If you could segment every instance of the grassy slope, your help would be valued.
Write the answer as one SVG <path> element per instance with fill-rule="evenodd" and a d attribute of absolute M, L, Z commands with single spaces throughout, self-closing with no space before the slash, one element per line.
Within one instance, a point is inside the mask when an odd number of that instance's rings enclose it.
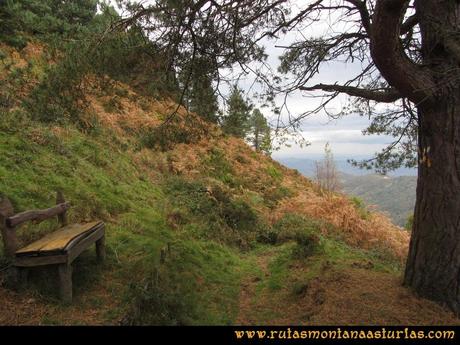
<path fill-rule="evenodd" d="M 98 269 L 102 277 L 92 274 L 87 279 L 98 280 L 102 287 L 109 289 L 111 282 L 104 279 L 114 280 L 120 289 L 137 279 L 142 280 L 158 263 L 160 247 L 171 242 L 172 254 L 176 261 L 171 269 L 196 278 L 205 275 L 205 296 L 201 296 L 204 305 L 215 306 L 215 313 L 200 313 L 195 322 L 211 322 L 225 323 L 230 316 L 227 310 L 219 310 L 219 306 L 237 296 L 237 287 L 231 288 L 237 280 L 233 272 L 219 276 L 214 270 L 225 271 L 238 264 L 238 258 L 232 250 L 210 241 L 197 239 L 191 240 L 187 234 L 175 233 L 167 226 L 165 215 L 165 198 L 161 183 L 147 180 L 132 161 L 129 152 L 124 152 L 104 136 L 87 136 L 74 129 L 55 128 L 57 135 L 48 128 L 37 125 L 17 133 L 0 132 L 0 190 L 11 199 L 17 211 L 34 207 L 43 208 L 53 204 L 54 191 L 60 187 L 73 205 L 70 215 L 71 222 L 103 218 L 107 223 L 109 261 L 107 269 Z M 51 222 L 45 222 L 37 226 L 21 230 L 22 240 L 27 241 L 37 238 L 55 225 Z M 89 283 L 82 282 L 82 288 L 76 282 L 77 305 L 80 298 L 86 299 L 84 290 L 89 287 Z M 229 286 L 219 295 L 211 288 L 214 283 Z M 121 299 L 126 291 L 118 291 L 115 287 L 115 297 Z M 55 295 L 37 287 L 52 301 Z M 86 259 L 92 262 L 91 252 Z"/>
<path fill-rule="evenodd" d="M 94 251 L 85 252 L 75 263 L 74 284 L 75 303 L 71 306 L 62 306 L 56 298 L 55 273 L 53 269 L 35 270 L 27 291 L 15 292 L 9 288 L 5 271 L 0 274 L 0 297 L 4 303 L 0 324 L 217 324 L 252 323 L 457 323 L 456 319 L 434 304 L 415 298 L 400 286 L 398 279 L 407 244 L 407 235 L 400 234 L 384 217 L 357 209 L 347 198 L 339 195 L 324 195 L 308 180 L 262 155 L 254 152 L 240 140 L 225 137 L 215 128 L 207 127 L 207 135 L 190 139 L 188 143 L 180 143 L 165 151 L 150 148 L 152 140 L 145 128 L 153 128 L 167 112 L 168 104 L 142 98 L 123 86 L 124 91 L 113 94 L 106 91 L 89 94 L 92 109 L 98 114 L 100 126 L 85 133 L 71 125 L 51 126 L 35 122 L 19 111 L 3 112 L 0 124 L 0 191 L 9 197 L 18 211 L 35 207 L 47 207 L 54 203 L 54 191 L 61 188 L 73 206 L 70 215 L 72 221 L 103 219 L 107 225 L 108 261 L 102 266 L 96 266 Z M 26 243 L 53 229 L 52 221 L 20 229 L 20 237 Z M 175 129 L 183 134 L 191 131 L 179 123 Z M 166 250 L 166 261 L 160 264 L 160 249 Z M 105 106 L 116 97 L 117 109 Z"/>

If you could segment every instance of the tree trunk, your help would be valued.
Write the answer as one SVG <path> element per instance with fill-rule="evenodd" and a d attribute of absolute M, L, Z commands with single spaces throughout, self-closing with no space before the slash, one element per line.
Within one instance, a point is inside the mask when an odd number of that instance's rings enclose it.
<path fill-rule="evenodd" d="M 434 101 L 425 102 L 419 106 L 419 167 L 414 222 L 404 280 L 405 285 L 414 289 L 420 296 L 437 301 L 453 310 L 458 315 L 460 311 L 460 94 L 458 90 Z"/>

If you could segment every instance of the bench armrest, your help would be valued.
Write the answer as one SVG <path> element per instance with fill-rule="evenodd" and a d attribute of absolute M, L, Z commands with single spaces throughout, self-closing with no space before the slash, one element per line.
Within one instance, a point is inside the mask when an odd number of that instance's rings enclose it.
<path fill-rule="evenodd" d="M 8 217 L 5 221 L 7 226 L 11 228 L 15 227 L 27 221 L 42 221 L 64 213 L 70 208 L 70 202 L 64 202 L 50 208 L 41 210 L 31 210 L 19 213 L 15 215 Z"/>

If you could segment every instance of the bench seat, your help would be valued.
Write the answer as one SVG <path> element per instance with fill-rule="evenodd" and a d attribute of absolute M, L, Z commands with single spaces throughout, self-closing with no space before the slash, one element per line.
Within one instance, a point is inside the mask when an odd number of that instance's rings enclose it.
<path fill-rule="evenodd" d="M 87 237 L 95 232 L 103 226 L 103 222 L 99 221 L 81 224 L 72 224 L 65 226 L 22 248 L 16 251 L 15 254 L 16 258 L 27 256 L 27 257 L 57 255 L 65 254 Z"/>
<path fill-rule="evenodd" d="M 72 303 L 72 262 L 86 249 L 95 244 L 97 257 L 99 262 L 104 261 L 106 255 L 105 248 L 105 225 L 101 220 L 88 223 L 78 223 L 68 224 L 66 213 L 70 206 L 70 202 L 66 202 L 62 193 L 58 192 L 56 198 L 56 205 L 47 209 L 41 209 L 29 210 L 15 214 L 14 209 L 8 198 L 0 195 L 0 230 L 3 241 L 4 252 L 12 260 L 12 268 L 17 286 L 26 286 L 29 269 L 40 266 L 53 265 L 57 266 L 59 278 L 60 296 L 64 303 Z M 15 229 L 22 224 L 29 221 L 39 222 L 57 216 L 60 226 L 57 230 L 32 243 L 21 248 Z"/>
<path fill-rule="evenodd" d="M 104 241 L 105 233 L 105 226 L 103 222 L 99 221 L 83 224 L 73 224 L 63 227 L 35 242 L 15 252 L 14 266 L 19 267 L 31 267 L 55 264 L 62 264 L 69 265 L 86 249 L 95 243 L 98 257 L 102 259 L 105 257 Z"/>

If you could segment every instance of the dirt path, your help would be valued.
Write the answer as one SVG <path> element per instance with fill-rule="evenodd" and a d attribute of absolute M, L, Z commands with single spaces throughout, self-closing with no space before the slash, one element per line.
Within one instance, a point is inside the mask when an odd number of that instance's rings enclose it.
<path fill-rule="evenodd" d="M 319 274 L 311 276 L 312 264 L 306 260 L 289 262 L 285 267 L 285 275 L 277 287 L 273 287 L 275 271 L 273 266 L 279 258 L 280 252 L 272 251 L 267 253 L 261 253 L 251 258 L 251 262 L 254 266 L 243 281 L 239 298 L 239 313 L 234 324 L 241 325 L 309 325 L 338 324 L 361 325 L 367 324 L 420 325 L 459 325 L 460 321 L 452 313 L 433 302 L 416 297 L 407 289 L 402 286 L 400 277 L 393 273 L 375 270 L 371 265 L 353 263 L 348 267 L 330 265 L 327 261 L 317 268 Z"/>
<path fill-rule="evenodd" d="M 257 265 L 258 274 L 249 275 L 243 280 L 239 298 L 239 312 L 237 317 L 235 323 L 239 325 L 254 324 L 258 321 L 252 316 L 254 315 L 255 301 L 257 287 L 261 280 L 269 276 L 270 274 L 268 267 L 270 262 L 274 255 L 273 253 L 265 253 L 256 257 L 253 263 Z"/>
<path fill-rule="evenodd" d="M 6 286 L 5 279 L 5 275 L 0 273 L 0 325 L 98 325 L 107 323 L 106 313 L 111 308 L 115 308 L 114 302 L 109 291 L 98 281 L 91 287 L 84 290 L 82 289 L 75 291 L 73 303 L 69 306 L 61 304 L 57 298 L 48 296 L 48 294 L 42 295 L 39 290 L 31 286 L 24 290 L 17 292 Z M 117 324 L 116 320 L 107 324 Z"/>

